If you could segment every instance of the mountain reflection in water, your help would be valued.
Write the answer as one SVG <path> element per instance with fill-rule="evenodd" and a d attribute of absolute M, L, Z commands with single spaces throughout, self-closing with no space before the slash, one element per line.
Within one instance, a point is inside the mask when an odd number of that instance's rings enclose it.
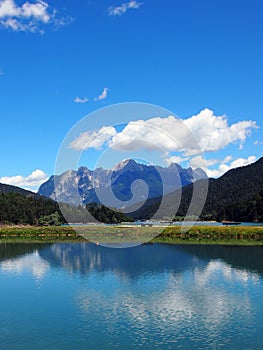
<path fill-rule="evenodd" d="M 169 271 L 176 273 L 180 273 L 194 266 L 202 268 L 211 260 L 219 260 L 233 267 L 249 270 L 263 275 L 263 247 L 252 247 L 242 246 L 238 247 L 226 246 L 180 245 L 162 244 L 142 245 L 136 248 L 114 249 L 107 248 L 86 243 L 80 244 L 54 244 L 46 249 L 41 249 L 39 252 L 40 256 L 46 260 L 53 266 L 60 266 L 72 272 L 78 272 L 82 274 L 87 274 L 95 269 L 99 272 L 113 271 L 133 277 L 140 275 L 148 271 L 156 272 Z"/>
<path fill-rule="evenodd" d="M 242 246 L 196 245 L 148 244 L 139 246 L 134 248 L 114 249 L 104 247 L 85 242 L 85 243 L 28 244 L 0 244 L 0 263 L 18 259 L 23 260 L 27 255 L 27 260 L 37 255 L 52 267 L 56 268 L 61 267 L 72 273 L 75 272 L 85 275 L 95 270 L 99 272 L 113 271 L 120 274 L 135 277 L 149 271 L 160 273 L 166 271 L 171 271 L 174 273 L 181 273 L 193 267 L 198 268 L 204 268 L 208 262 L 219 260 L 232 267 L 256 273 L 263 275 L 263 247 L 257 246 Z"/>
<path fill-rule="evenodd" d="M 47 245 L 0 245 L 0 298 L 6 301 L 1 304 L 0 325 L 0 340 L 2 348 L 6 350 L 49 349 L 118 349 L 180 349 L 263 349 L 262 328 L 263 304 L 262 300 L 263 286 L 262 247 L 197 246 L 160 244 L 144 245 L 133 248 L 119 249 L 112 249 L 88 243 L 60 243 Z"/>

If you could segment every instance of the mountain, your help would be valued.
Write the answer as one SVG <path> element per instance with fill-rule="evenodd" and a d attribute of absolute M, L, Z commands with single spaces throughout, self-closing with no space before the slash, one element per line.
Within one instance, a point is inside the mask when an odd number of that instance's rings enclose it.
<path fill-rule="evenodd" d="M 50 215 L 58 212 L 60 216 L 61 220 L 63 220 L 62 216 L 60 212 L 58 204 L 52 200 L 39 195 L 33 192 L 25 190 L 21 188 L 4 184 L 0 184 L 0 223 L 27 224 L 37 224 L 42 216 Z"/>
<path fill-rule="evenodd" d="M 163 199 L 160 197 L 151 199 L 142 205 L 140 209 L 133 211 L 133 207 L 130 208 L 132 217 L 137 218 L 151 218 L 157 211 L 162 200 L 165 202 L 164 209 L 158 213 L 160 219 L 166 216 L 173 218 L 174 216 L 185 217 L 192 198 L 194 185 L 200 196 L 200 201 L 197 200 L 196 207 L 193 207 L 191 214 L 195 214 L 199 204 L 205 199 L 205 203 L 199 219 L 208 220 L 215 220 L 219 221 L 223 220 L 246 221 L 263 221 L 263 157 L 257 161 L 250 165 L 230 170 L 218 179 L 209 179 L 207 197 L 202 199 L 207 180 L 198 180 L 195 185 L 191 184 L 183 188 L 181 194 L 178 190 L 168 194 Z M 180 205 L 178 210 L 174 209 L 180 200 Z"/>
<path fill-rule="evenodd" d="M 140 164 L 131 159 L 127 159 L 119 163 L 112 170 L 106 170 L 102 168 L 98 168 L 93 171 L 83 166 L 76 170 L 69 170 L 60 175 L 51 176 L 49 180 L 40 186 L 38 193 L 49 198 L 68 204 L 75 205 L 93 203 L 101 203 L 111 207 L 122 208 L 140 201 L 144 201 L 148 198 L 154 198 L 168 193 L 206 177 L 205 172 L 201 169 L 192 170 L 192 168 L 184 169 L 179 165 L 172 163 L 169 167 L 165 167 Z"/>

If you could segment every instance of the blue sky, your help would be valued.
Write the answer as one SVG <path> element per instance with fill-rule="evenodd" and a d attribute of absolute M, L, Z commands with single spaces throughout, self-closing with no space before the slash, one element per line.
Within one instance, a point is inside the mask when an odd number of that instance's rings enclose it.
<path fill-rule="evenodd" d="M 262 19 L 263 3 L 259 0 L 220 0 L 158 1 L 94 0 L 66 1 L 0 0 L 0 72 L 1 158 L 0 181 L 35 189 L 42 180 L 53 173 L 58 150 L 66 134 L 82 118 L 100 108 L 123 102 L 142 102 L 160 106 L 192 124 L 191 116 L 199 116 L 192 131 L 200 136 L 208 148 L 202 147 L 211 176 L 217 176 L 232 167 L 248 163 L 262 156 L 263 76 L 263 24 Z M 92 166 L 99 152 L 91 148 L 84 165 Z M 191 154 L 190 165 L 197 166 L 205 162 L 196 154 Z M 168 154 L 168 158 L 180 160 L 186 156 L 176 150 Z M 231 125 L 236 125 L 235 131 L 243 135 L 235 138 L 231 132 Z M 220 131 L 222 136 L 214 142 L 219 146 L 210 148 L 214 138 Z M 208 124 L 200 116 L 200 112 L 209 110 L 215 113 L 201 114 Z M 89 129 L 81 131 L 92 133 L 92 122 Z M 228 138 L 226 142 L 222 142 L 223 134 Z M 203 128 L 208 134 L 198 132 Z M 102 130 L 103 122 L 96 130 Z M 111 120 L 107 120 L 105 125 L 110 125 Z M 142 115 L 137 119 L 148 119 Z"/>

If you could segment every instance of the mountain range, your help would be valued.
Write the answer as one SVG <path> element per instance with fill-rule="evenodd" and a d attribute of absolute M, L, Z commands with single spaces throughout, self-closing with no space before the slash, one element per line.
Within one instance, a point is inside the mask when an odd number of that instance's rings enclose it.
<path fill-rule="evenodd" d="M 156 196 L 126 208 L 127 215 L 137 219 L 151 219 L 157 211 L 159 220 L 168 217 L 172 219 L 182 219 L 187 213 L 192 197 L 194 187 L 198 193 L 197 201 L 190 214 L 195 214 L 195 210 L 199 210 L 200 203 L 204 202 L 200 217 L 201 220 L 213 220 L 256 221 L 263 222 L 263 157 L 254 163 L 246 166 L 230 170 L 218 179 L 203 179 L 204 172 L 200 171 L 196 174 L 192 169 L 183 169 L 176 165 L 169 166 L 167 173 L 172 172 L 176 168 L 184 186 L 168 193 L 164 196 Z M 0 184 L 0 222 L 36 224 L 42 215 L 48 215 L 60 210 L 58 204 L 53 200 L 15 186 Z M 126 183 L 130 186 L 130 182 L 136 173 L 137 163 L 126 160 L 125 164 L 120 164 L 111 171 L 99 169 L 102 174 L 114 176 L 119 172 L 120 181 L 116 181 L 116 190 L 125 198 L 129 192 L 125 187 Z M 76 192 L 80 188 L 84 189 L 89 187 L 84 181 L 90 171 L 83 167 L 76 171 L 67 172 L 58 177 L 61 192 L 64 186 L 67 191 L 73 185 Z M 147 183 L 158 184 L 161 177 L 154 177 L 150 166 L 138 165 L 143 169 L 148 170 L 144 177 L 150 176 Z M 80 216 L 76 222 L 81 222 L 84 211 L 82 207 L 77 208 L 66 204 L 67 211 L 73 212 L 71 217 L 76 217 L 76 210 Z M 51 177 L 47 183 L 43 184 L 41 188 L 49 191 L 41 193 L 53 194 L 54 188 L 54 177 Z M 102 215 L 99 211 L 100 206 L 93 206 L 97 216 Z M 150 193 L 154 196 L 156 189 L 151 189 Z M 126 170 L 129 177 L 125 183 L 125 176 Z M 95 189 L 91 187 L 92 192 L 86 191 L 93 195 Z M 164 201 L 165 205 L 160 208 L 160 204 Z M 67 182 L 69 173 L 70 175 L 70 183 Z M 187 184 L 189 180 L 197 182 Z M 70 192 L 66 191 L 66 196 L 70 196 Z M 201 180 L 195 179 L 201 175 Z M 208 183 L 208 193 L 205 192 Z M 92 199 L 92 195 L 88 199 Z"/>
<path fill-rule="evenodd" d="M 38 192 L 39 194 L 60 202 L 76 206 L 91 203 L 102 203 L 108 206 L 116 208 L 123 208 L 145 200 L 165 195 L 177 189 L 190 184 L 201 179 L 206 178 L 206 174 L 200 167 L 194 170 L 191 168 L 185 169 L 177 164 L 172 164 L 168 167 L 154 166 L 150 165 L 140 164 L 131 159 L 127 159 L 117 164 L 113 169 L 109 170 L 98 168 L 94 170 L 90 170 L 86 167 L 82 166 L 77 170 L 69 170 L 60 175 L 51 176 L 48 181 L 41 185 Z"/>

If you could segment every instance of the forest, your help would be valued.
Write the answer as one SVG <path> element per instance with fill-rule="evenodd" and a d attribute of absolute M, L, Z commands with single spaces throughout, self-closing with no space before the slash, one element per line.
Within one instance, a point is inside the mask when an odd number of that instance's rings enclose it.
<path fill-rule="evenodd" d="M 200 220 L 217 220 L 215 221 L 230 220 L 248 222 L 263 222 L 263 158 L 260 158 L 258 161 L 250 165 L 230 170 L 218 179 L 199 180 L 195 184 L 191 184 L 182 188 L 182 192 L 180 190 L 170 193 L 162 198 L 161 197 L 150 199 L 138 210 L 129 214 L 136 219 L 147 219 L 152 218 L 158 211 L 158 218 L 161 219 L 168 216 L 170 220 L 186 217 L 193 195 L 193 189 L 197 194 L 197 199 L 192 208 L 191 215 L 198 213 Z M 159 210 L 160 203 L 165 203 L 163 209 Z"/>
<path fill-rule="evenodd" d="M 52 200 L 39 196 L 27 196 L 14 192 L 7 193 L 0 193 L 0 224 L 25 224 L 32 225 L 49 224 L 49 217 L 52 221 L 52 215 L 56 215 L 57 219 L 56 224 L 64 222 L 64 219 L 60 211 L 58 203 Z"/>

